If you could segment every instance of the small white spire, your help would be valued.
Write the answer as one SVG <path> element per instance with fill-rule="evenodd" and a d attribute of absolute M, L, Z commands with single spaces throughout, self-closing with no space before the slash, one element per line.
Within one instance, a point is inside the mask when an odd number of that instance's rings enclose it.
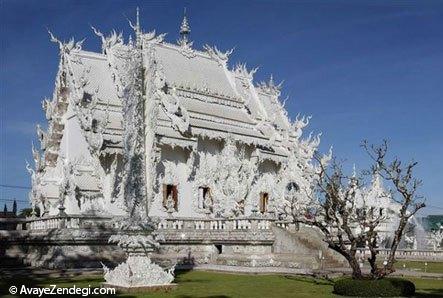
<path fill-rule="evenodd" d="M 136 25 L 137 29 L 140 29 L 139 13 L 139 8 L 137 5 L 136 12 Z"/>
<path fill-rule="evenodd" d="M 275 85 L 273 77 L 273 74 L 270 75 L 269 85 L 270 87 L 274 87 Z"/>
<path fill-rule="evenodd" d="M 186 6 L 184 9 L 184 16 L 181 24 L 179 34 L 180 32 L 181 37 L 179 40 L 179 44 L 184 45 L 188 44 L 189 42 L 189 35 L 191 31 L 190 27 L 186 14 Z"/>
<path fill-rule="evenodd" d="M 137 48 L 141 48 L 141 39 L 142 31 L 140 25 L 139 11 L 139 7 L 137 5 L 136 12 L 136 24 L 135 28 L 136 42 L 136 46 Z"/>

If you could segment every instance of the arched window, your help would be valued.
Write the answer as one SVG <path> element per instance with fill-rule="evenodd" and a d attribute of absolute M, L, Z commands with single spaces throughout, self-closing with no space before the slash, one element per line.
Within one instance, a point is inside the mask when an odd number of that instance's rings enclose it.
<path fill-rule="evenodd" d="M 178 190 L 176 185 L 168 184 L 163 184 L 163 206 L 169 211 L 174 211 L 172 210 L 178 211 Z"/>
<path fill-rule="evenodd" d="M 299 186 L 294 182 L 289 182 L 286 187 L 285 196 L 287 200 L 292 201 L 295 199 L 296 195 L 297 194 L 299 190 Z"/>
<path fill-rule="evenodd" d="M 291 192 L 297 192 L 299 189 L 298 185 L 294 182 L 291 182 L 287 184 L 286 190 L 288 193 Z"/>
<path fill-rule="evenodd" d="M 260 194 L 259 209 L 260 213 L 265 214 L 268 210 L 269 194 L 266 192 L 261 192 Z"/>
<path fill-rule="evenodd" d="M 203 187 L 199 187 L 199 202 L 198 200 L 199 208 L 201 209 L 205 209 L 209 210 L 212 206 L 212 199 L 211 190 L 210 188 L 206 186 L 201 186 Z"/>

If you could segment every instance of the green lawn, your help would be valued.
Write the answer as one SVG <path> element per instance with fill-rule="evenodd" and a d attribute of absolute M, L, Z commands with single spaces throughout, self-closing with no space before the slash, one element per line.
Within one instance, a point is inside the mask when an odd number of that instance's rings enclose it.
<path fill-rule="evenodd" d="M 406 270 L 413 270 L 421 272 L 438 273 L 443 273 L 443 262 L 426 262 L 428 266 L 425 266 L 425 261 L 406 261 L 398 260 L 395 265 L 397 269 L 401 270 L 405 269 Z M 404 267 L 402 266 L 405 265 Z"/>
<path fill-rule="evenodd" d="M 249 275 L 220 273 L 196 271 L 178 273 L 176 281 L 179 285 L 176 289 L 168 293 L 162 293 L 139 295 L 118 295 L 121 297 L 177 297 L 181 298 L 194 297 L 220 298 L 235 297 L 307 297 L 341 297 L 332 294 L 332 283 L 325 280 L 303 277 L 276 275 Z M 15 278 L 11 283 L 17 286 L 23 284 L 37 286 L 41 286 L 53 284 L 60 286 L 70 286 L 74 284 L 78 287 L 98 286 L 103 281 L 101 277 L 97 276 L 80 276 L 69 278 L 55 278 L 51 279 L 47 278 L 40 279 L 29 277 Z M 443 280 L 427 279 L 410 279 L 416 284 L 418 291 L 417 297 L 443 297 Z M 8 289 L 11 281 L 0 281 L 0 289 Z"/>
<path fill-rule="evenodd" d="M 443 273 L 443 262 L 421 261 L 399 260 L 398 259 L 395 263 L 395 268 L 398 270 L 408 270 L 420 272 L 437 273 Z M 382 259 L 381 259 L 376 262 L 380 265 L 382 265 L 383 261 Z M 369 268 L 369 265 L 367 261 L 364 263 L 366 268 Z M 424 266 L 426 262 L 427 266 Z"/>

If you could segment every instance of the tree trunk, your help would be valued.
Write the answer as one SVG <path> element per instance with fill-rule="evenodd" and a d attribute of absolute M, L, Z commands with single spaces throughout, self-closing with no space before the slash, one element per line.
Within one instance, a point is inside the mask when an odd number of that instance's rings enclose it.
<path fill-rule="evenodd" d="M 363 277 L 361 269 L 359 264 L 355 257 L 356 256 L 352 257 L 353 256 L 349 257 L 348 261 L 352 270 L 352 278 L 355 279 L 362 279 Z"/>

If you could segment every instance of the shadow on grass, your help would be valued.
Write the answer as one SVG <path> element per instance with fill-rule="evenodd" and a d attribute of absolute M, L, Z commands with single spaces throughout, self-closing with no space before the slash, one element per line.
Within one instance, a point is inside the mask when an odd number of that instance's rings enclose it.
<path fill-rule="evenodd" d="M 316 285 L 333 285 L 334 283 L 333 281 L 329 281 L 325 279 L 314 278 L 308 277 L 295 276 L 285 275 L 284 278 L 290 280 L 301 282 L 303 282 Z"/>
<path fill-rule="evenodd" d="M 414 297 L 421 298 L 439 298 L 443 297 L 443 287 L 439 289 L 432 288 L 434 289 L 420 289 L 414 296 Z"/>
<path fill-rule="evenodd" d="M 209 279 L 205 279 L 192 277 L 188 277 L 185 275 L 193 271 L 193 267 L 189 267 L 191 268 L 184 268 L 176 269 L 174 272 L 175 278 L 175 282 L 182 283 L 209 283 L 213 281 L 214 280 Z"/>
<path fill-rule="evenodd" d="M 3 297 L 7 295 L 11 295 L 9 291 L 10 287 L 14 286 L 18 289 L 18 293 L 20 293 L 20 290 L 23 284 L 28 288 L 36 288 L 40 286 L 44 282 L 45 278 L 36 276 L 32 274 L 32 270 L 19 270 L 21 271 L 20 275 L 16 276 L 15 274 L 6 273 L 2 271 L 2 275 L 0 281 L 0 297 Z M 10 297 L 25 297 L 25 295 L 15 294 L 17 295 Z"/>
<path fill-rule="evenodd" d="M 23 285 L 27 288 L 28 292 L 32 288 L 51 288 L 51 285 L 55 285 L 59 288 L 71 287 L 75 285 L 78 288 L 89 288 L 89 284 L 93 288 L 99 288 L 102 281 L 99 276 L 86 276 L 79 272 L 72 273 L 60 272 L 59 271 L 56 278 L 49 274 L 35 274 L 36 270 L 29 268 L 22 268 L 18 270 L 1 270 L 0 283 L 0 297 L 37 297 L 37 295 L 20 293 Z M 17 295 L 10 295 L 9 290 L 11 286 L 17 287 Z M 124 298 L 135 298 L 137 297 L 126 294 L 125 293 Z M 93 297 L 109 297 L 109 295 L 93 295 Z M 68 295 L 71 297 L 80 297 L 83 295 Z"/>
<path fill-rule="evenodd" d="M 176 296 L 174 297 L 181 298 L 231 298 L 231 296 L 221 295 L 217 295 L 203 296 L 199 296 L 183 295 L 178 295 L 180 296 Z"/>

